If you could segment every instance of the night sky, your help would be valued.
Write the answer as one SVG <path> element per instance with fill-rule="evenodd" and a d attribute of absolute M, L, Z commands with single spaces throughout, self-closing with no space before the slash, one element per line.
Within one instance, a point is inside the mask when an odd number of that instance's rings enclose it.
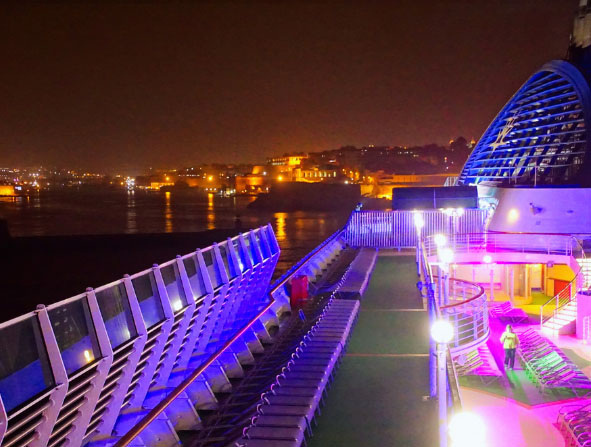
<path fill-rule="evenodd" d="M 147 167 L 175 167 L 214 162 L 257 162 L 267 156 L 296 151 L 315 151 L 348 145 L 445 143 L 458 135 L 478 138 L 505 102 L 535 69 L 547 61 L 565 56 L 577 0 L 512 0 L 498 1 L 378 1 L 341 2 L 129 3 L 0 4 L 0 166 L 45 164 L 86 169 L 128 172 Z"/>

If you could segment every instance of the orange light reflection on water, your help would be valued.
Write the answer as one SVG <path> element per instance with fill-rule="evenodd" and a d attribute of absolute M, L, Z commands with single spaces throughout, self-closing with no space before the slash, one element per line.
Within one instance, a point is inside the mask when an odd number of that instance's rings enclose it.
<path fill-rule="evenodd" d="M 207 230 L 211 230 L 215 229 L 215 215 L 214 200 L 214 196 L 213 192 L 208 194 L 207 221 Z"/>
<path fill-rule="evenodd" d="M 172 213 L 171 206 L 171 192 L 166 190 L 165 195 L 165 232 L 168 233 L 174 232 L 173 231 Z"/>
<path fill-rule="evenodd" d="M 287 213 L 283 213 L 279 212 L 278 213 L 274 213 L 274 217 L 276 221 L 276 236 L 279 241 L 281 241 L 285 240 L 286 236 L 286 223 Z"/>

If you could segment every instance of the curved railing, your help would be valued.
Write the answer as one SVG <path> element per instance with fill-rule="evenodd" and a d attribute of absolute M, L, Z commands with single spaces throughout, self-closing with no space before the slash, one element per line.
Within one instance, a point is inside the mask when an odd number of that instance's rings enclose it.
<path fill-rule="evenodd" d="M 488 233 L 471 233 L 451 235 L 446 236 L 446 245 L 453 249 L 455 253 L 464 253 L 485 252 L 489 253 L 502 252 L 525 253 L 535 253 L 551 255 L 573 256 L 577 257 L 582 253 L 582 247 L 575 237 L 568 235 L 558 234 L 514 233 L 486 232 Z M 424 238 L 425 255 L 429 257 L 437 254 L 438 246 L 436 242 L 436 235 Z"/>
<path fill-rule="evenodd" d="M 574 301 L 576 303 L 577 293 L 584 284 L 583 266 L 579 264 L 579 269 L 570 282 L 551 298 L 544 303 L 540 308 L 540 330 L 545 325 L 543 324 L 551 320 L 555 320 L 560 310 L 564 308 Z M 585 253 L 583 247 L 577 239 L 580 247 L 580 252 L 579 259 L 586 259 Z M 553 304 L 554 306 L 551 315 L 544 316 L 545 309 Z"/>
<path fill-rule="evenodd" d="M 464 280 L 453 278 L 449 278 L 449 291 L 447 294 L 448 299 L 447 303 L 439 307 L 441 317 L 449 321 L 453 326 L 455 330 L 454 340 L 449 344 L 452 352 L 469 349 L 485 341 L 488 337 L 490 333 L 488 317 L 487 297 L 483 288 L 476 284 Z M 435 280 L 436 290 L 442 290 L 445 286 L 439 287 L 438 280 Z M 439 302 L 443 302 L 443 297 L 440 297 Z"/>
<path fill-rule="evenodd" d="M 582 245 L 576 237 L 563 234 L 533 233 L 511 233 L 489 232 L 487 233 L 471 233 L 446 236 L 446 245 L 451 248 L 456 254 L 480 252 L 484 254 L 500 252 L 523 253 L 532 253 L 565 256 L 585 259 L 585 253 Z M 570 282 L 540 307 L 540 327 L 557 316 L 558 312 L 576 299 L 577 291 L 583 286 L 583 270 L 581 266 Z M 427 257 L 436 256 L 438 249 L 436 241 L 436 235 L 425 238 L 423 246 Z M 547 311 L 552 306 L 552 313 Z"/>

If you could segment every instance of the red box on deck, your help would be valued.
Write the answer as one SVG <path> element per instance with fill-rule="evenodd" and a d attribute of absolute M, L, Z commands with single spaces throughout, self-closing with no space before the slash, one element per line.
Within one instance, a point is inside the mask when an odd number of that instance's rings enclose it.
<path fill-rule="evenodd" d="M 300 275 L 292 278 L 291 283 L 291 291 L 290 304 L 292 308 L 301 308 L 308 297 L 308 277 L 305 275 Z"/>

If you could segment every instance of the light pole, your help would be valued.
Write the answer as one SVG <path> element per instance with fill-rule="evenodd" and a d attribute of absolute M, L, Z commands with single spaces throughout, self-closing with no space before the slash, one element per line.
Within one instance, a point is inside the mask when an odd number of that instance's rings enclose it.
<path fill-rule="evenodd" d="M 486 427 L 482 419 L 476 414 L 469 412 L 461 412 L 454 415 L 451 419 L 449 425 L 449 436 L 452 443 L 452 447 L 486 447 Z"/>
<path fill-rule="evenodd" d="M 438 296 L 439 306 L 443 305 L 444 299 L 444 275 L 443 268 L 441 263 L 441 259 L 439 259 L 438 268 Z M 442 234 L 436 234 L 433 238 L 435 244 L 437 248 L 437 252 L 438 258 L 440 258 L 440 254 L 442 250 L 443 250 L 447 243 L 447 237 Z"/>
<path fill-rule="evenodd" d="M 437 393 L 438 397 L 439 431 L 440 447 L 447 447 L 447 383 L 446 356 L 447 344 L 452 341 L 454 334 L 454 328 L 447 320 L 436 320 L 431 327 L 431 335 L 437 344 Z"/>
<path fill-rule="evenodd" d="M 414 223 L 417 233 L 417 248 L 416 252 L 417 272 L 420 278 L 422 273 L 421 256 L 421 231 L 424 226 L 424 220 L 421 214 L 415 211 L 413 218 Z"/>
<path fill-rule="evenodd" d="M 443 279 L 444 277 L 443 286 L 443 304 L 445 305 L 449 304 L 449 266 L 453 261 L 454 257 L 454 253 L 451 248 L 443 247 L 438 252 L 438 256 L 440 263 L 440 268 L 443 272 Z"/>
<path fill-rule="evenodd" d="M 483 256 L 483 262 L 484 264 L 489 266 L 490 286 L 490 292 L 489 299 L 490 301 L 494 301 L 494 269 L 492 263 L 492 257 L 487 254 Z"/>

